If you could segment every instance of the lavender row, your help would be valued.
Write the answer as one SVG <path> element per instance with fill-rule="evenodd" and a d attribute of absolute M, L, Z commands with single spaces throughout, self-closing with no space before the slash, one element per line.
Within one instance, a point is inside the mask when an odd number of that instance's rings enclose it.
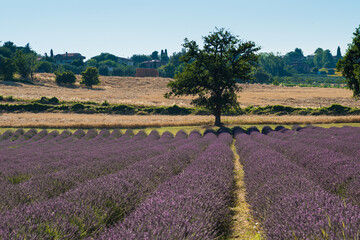
<path fill-rule="evenodd" d="M 298 141 L 287 141 L 285 140 L 267 136 L 259 133 L 252 133 L 251 137 L 256 140 L 285 155 L 289 159 L 298 165 L 306 169 L 309 173 L 314 181 L 322 186 L 326 190 L 330 192 L 351 198 L 355 201 L 359 197 L 352 194 L 351 186 L 355 184 L 360 187 L 359 183 L 360 162 L 356 159 L 328 149 L 306 144 L 299 143 Z"/>
<path fill-rule="evenodd" d="M 273 150 L 266 146 L 252 140 L 250 136 L 245 134 L 239 134 L 237 137 L 236 147 L 239 154 L 241 162 L 244 166 L 245 177 L 245 181 L 247 192 L 246 198 L 252 207 L 253 215 L 261 222 L 264 233 L 267 239 L 358 239 L 360 232 L 360 210 L 358 206 L 348 203 L 339 197 L 324 190 L 312 180 L 311 174 L 302 167 L 290 161 L 280 153 Z"/>
<path fill-rule="evenodd" d="M 17 208 L 11 211 L 7 211 L 0 216 L 0 238 L 10 239 L 25 238 L 47 239 L 54 238 L 77 239 L 91 236 L 100 232 L 106 227 L 111 225 L 121 220 L 132 211 L 150 194 L 156 189 L 158 185 L 179 173 L 199 154 L 204 150 L 201 149 L 210 143 L 215 139 L 207 137 L 201 138 L 201 136 L 196 134 L 190 134 L 188 143 L 174 150 L 156 157 L 137 162 L 116 173 L 108 175 L 92 180 L 86 182 L 60 196 L 41 203 Z"/>
<path fill-rule="evenodd" d="M 161 137 L 161 141 L 149 141 L 146 145 L 144 141 L 140 142 L 142 145 L 139 149 L 143 148 L 143 150 L 130 151 L 120 154 L 116 153 L 104 155 L 101 159 L 98 154 L 96 160 L 92 161 L 86 161 L 80 165 L 68 161 L 69 167 L 68 167 L 61 170 L 43 175 L 35 176 L 29 180 L 20 184 L 15 185 L 11 184 L 0 184 L 0 189 L 2 189 L 2 195 L 0 195 L 0 212 L 10 209 L 22 204 L 40 202 L 49 198 L 55 197 L 77 186 L 78 184 L 94 178 L 100 177 L 104 175 L 116 172 L 127 166 L 139 161 L 161 154 L 184 143 L 179 136 L 173 140 L 171 134 L 166 134 Z M 145 139 L 151 138 L 151 134 Z"/>
<path fill-rule="evenodd" d="M 94 239 L 147 239 L 151 238 L 156 239 L 213 239 L 218 237 L 223 233 L 224 229 L 228 224 L 230 214 L 229 205 L 231 201 L 231 192 L 233 184 L 233 153 L 229 147 L 233 137 L 229 134 L 225 133 L 220 135 L 218 139 L 180 174 L 172 178 L 168 181 L 160 185 L 156 191 L 147 199 L 131 214 L 121 223 L 109 229 Z"/>
<path fill-rule="evenodd" d="M 145 139 L 146 135 L 142 133 L 140 137 L 138 137 L 136 142 L 136 136 L 131 139 L 126 135 L 124 135 L 115 141 L 107 142 L 98 140 L 91 143 L 68 142 L 60 144 L 42 145 L 26 146 L 15 149 L 10 149 L 7 151 L 0 151 L 2 155 L 1 164 L 5 167 L 0 170 L 0 179 L 4 180 L 9 179 L 17 179 L 23 177 L 29 178 L 34 175 L 47 174 L 45 173 L 62 170 L 69 166 L 79 165 L 91 161 L 96 161 L 108 156 L 121 154 L 124 150 L 128 152 L 138 150 L 143 148 L 145 142 L 151 141 L 155 144 L 154 140 L 159 138 L 151 134 Z M 137 142 L 143 139 L 143 143 Z"/>
<path fill-rule="evenodd" d="M 282 136 L 285 134 L 277 133 L 269 133 L 268 135 L 281 139 L 294 142 L 315 146 L 328 149 L 352 157 L 356 157 L 360 155 L 359 143 L 360 137 L 360 133 L 356 133 L 349 134 L 347 128 L 333 129 L 323 129 L 319 130 L 316 128 L 304 128 L 292 135 L 288 136 Z M 346 133 L 346 135 L 343 134 Z"/>

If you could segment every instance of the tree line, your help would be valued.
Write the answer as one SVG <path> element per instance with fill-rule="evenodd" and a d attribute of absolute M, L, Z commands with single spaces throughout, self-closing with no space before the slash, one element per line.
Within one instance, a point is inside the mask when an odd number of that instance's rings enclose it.
<path fill-rule="evenodd" d="M 16 72 L 23 79 L 28 79 L 32 80 L 34 72 L 56 73 L 71 72 L 75 74 L 80 74 L 85 71 L 87 67 L 94 67 L 98 69 L 99 75 L 104 76 L 135 76 L 136 68 L 142 67 L 141 64 L 146 61 L 159 60 L 163 63 L 157 69 L 161 77 L 174 78 L 174 76 L 182 71 L 184 67 L 184 62 L 180 60 L 186 53 L 185 47 L 179 52 L 175 52 L 169 56 L 167 50 L 155 51 L 148 55 L 144 54 L 134 54 L 129 59 L 133 61 L 133 65 L 129 65 L 124 63 L 119 63 L 118 57 L 110 53 L 102 53 L 84 62 L 84 59 L 76 59 L 70 63 L 60 64 L 56 63 L 54 57 L 53 50 L 50 50 L 50 56 L 46 53 L 42 56 L 31 49 L 30 45 L 20 46 L 16 46 L 13 42 L 7 41 L 0 48 L 0 78 L 8 80 L 12 80 Z M 338 61 L 342 58 L 340 48 L 338 47 L 336 57 L 333 57 L 330 50 L 319 48 L 315 50 L 314 55 L 305 57 L 300 47 L 283 55 L 271 53 L 263 53 L 259 54 L 259 63 L 253 70 L 254 78 L 253 82 L 264 83 L 270 83 L 274 81 L 274 77 L 292 76 L 298 74 L 314 74 L 323 73 L 321 70 L 325 68 L 335 68 Z M 331 74 L 333 70 L 329 70 Z"/>
<path fill-rule="evenodd" d="M 271 53 L 259 53 L 259 61 L 257 66 L 254 70 L 254 82 L 263 83 L 272 83 L 276 79 L 283 77 L 289 77 L 301 74 L 309 75 L 313 74 L 320 75 L 330 74 L 334 74 L 337 62 L 342 58 L 340 47 L 338 47 L 336 56 L 332 55 L 329 49 L 324 50 L 321 48 L 316 49 L 313 55 L 304 56 L 303 51 L 299 48 L 295 48 L 295 50 L 287 53 L 283 55 Z"/>

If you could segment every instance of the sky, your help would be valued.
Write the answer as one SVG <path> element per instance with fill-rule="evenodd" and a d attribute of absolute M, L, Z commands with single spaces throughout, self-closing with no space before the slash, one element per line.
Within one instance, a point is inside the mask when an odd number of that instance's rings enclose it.
<path fill-rule="evenodd" d="M 144 54 L 149 55 L 154 51 L 168 50 L 169 55 L 181 51 L 185 39 L 194 40 L 201 46 L 203 41 L 201 37 L 215 31 L 215 27 L 227 29 L 244 41 L 252 41 L 261 47 L 261 52 L 271 52 L 285 54 L 297 48 L 301 48 L 305 55 L 312 54 L 319 47 L 330 50 L 334 56 L 339 45 L 344 56 L 348 44 L 352 42 L 353 33 L 360 24 L 360 0 L 219 0 L 183 0 L 179 1 L 163 0 L 56 0 L 0 0 L 0 45 L 9 40 L 19 47 L 29 43 L 32 49 L 41 55 L 50 54 L 50 48 L 55 54 L 79 52 L 88 59 L 103 52 L 107 52 L 122 57 L 130 57 L 134 54 Z"/>

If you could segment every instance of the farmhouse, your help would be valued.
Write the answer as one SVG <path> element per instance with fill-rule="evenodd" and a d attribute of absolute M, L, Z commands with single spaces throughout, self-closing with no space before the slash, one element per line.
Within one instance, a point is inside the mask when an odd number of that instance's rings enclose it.
<path fill-rule="evenodd" d="M 140 68 L 153 68 L 155 69 L 159 67 L 167 64 L 167 62 L 166 61 L 156 60 L 148 60 L 150 61 L 145 61 L 140 64 Z"/>
<path fill-rule="evenodd" d="M 59 54 L 55 55 L 54 60 L 55 58 L 56 64 L 60 64 L 71 63 L 75 60 L 80 59 L 84 59 L 86 58 L 79 53 L 67 53 L 67 52 L 64 54 Z"/>
<path fill-rule="evenodd" d="M 126 58 L 118 57 L 118 58 L 117 62 L 121 64 L 124 64 L 128 66 L 134 66 L 134 61 L 130 59 Z"/>

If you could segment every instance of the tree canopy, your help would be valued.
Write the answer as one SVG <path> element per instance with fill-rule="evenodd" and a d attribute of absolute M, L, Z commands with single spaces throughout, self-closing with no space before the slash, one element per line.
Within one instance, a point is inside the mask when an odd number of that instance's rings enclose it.
<path fill-rule="evenodd" d="M 81 80 L 80 84 L 84 84 L 88 87 L 92 88 L 93 85 L 99 85 L 100 83 L 99 74 L 97 69 L 93 67 L 88 67 L 85 71 L 81 73 L 82 77 L 81 76 L 82 82 Z"/>
<path fill-rule="evenodd" d="M 347 79 L 347 84 L 350 89 L 353 90 L 353 96 L 355 97 L 359 97 L 360 95 L 360 39 L 360 25 L 355 31 L 353 34 L 354 35 L 352 43 L 348 45 L 348 48 L 346 53 L 344 57 L 338 61 L 337 66 L 338 71 L 342 71 L 343 76 Z"/>
<path fill-rule="evenodd" d="M 239 39 L 231 33 L 223 28 L 220 29 L 216 28 L 216 30 L 203 38 L 204 42 L 204 46 L 201 50 L 195 41 L 189 41 L 186 37 L 184 45 L 186 52 L 181 59 L 185 64 L 182 72 L 175 74 L 175 81 L 170 81 L 168 86 L 172 90 L 164 95 L 165 97 L 185 95 L 191 95 L 195 97 L 191 103 L 197 106 L 204 107 L 212 112 L 215 117 L 215 126 L 221 126 L 221 114 L 228 109 L 239 106 L 236 93 L 240 91 L 241 87 L 237 83 L 237 81 L 246 81 L 252 78 L 251 74 L 253 66 L 256 64 L 258 57 L 256 53 L 260 48 L 255 46 L 255 43 L 250 41 L 244 42 Z"/>

